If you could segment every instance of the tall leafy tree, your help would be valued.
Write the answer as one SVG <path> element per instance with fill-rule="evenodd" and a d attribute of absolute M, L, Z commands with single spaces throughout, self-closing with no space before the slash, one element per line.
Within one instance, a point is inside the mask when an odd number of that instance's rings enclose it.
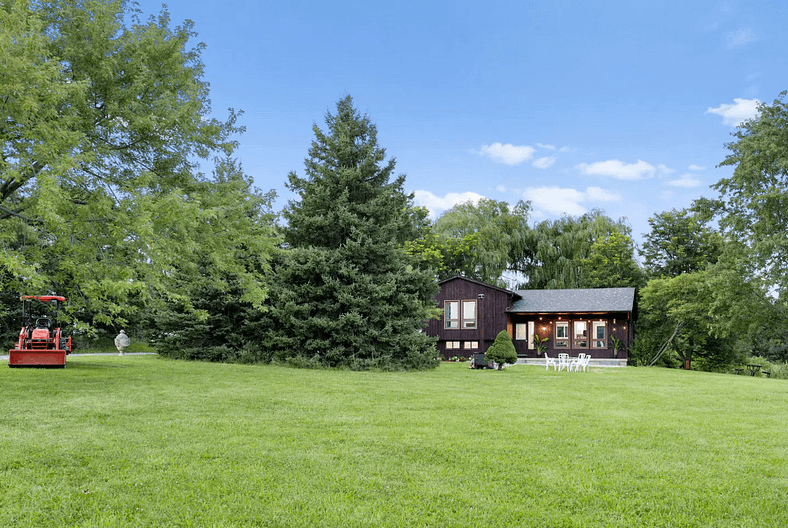
<path fill-rule="evenodd" d="M 597 238 L 591 246 L 588 257 L 581 260 L 580 271 L 585 287 L 593 288 L 616 287 L 642 287 L 645 283 L 645 274 L 633 257 L 634 253 L 634 243 L 630 236 L 624 233 L 613 232 L 606 236 Z"/>
<path fill-rule="evenodd" d="M 601 280 L 587 275 L 592 266 L 607 261 L 610 277 L 605 279 L 604 283 L 628 285 L 633 268 L 627 261 L 634 261 L 629 226 L 622 220 L 614 221 L 597 209 L 576 218 L 567 216 L 555 221 L 546 220 L 536 225 L 529 233 L 527 241 L 515 262 L 516 269 L 527 277 L 527 282 L 521 286 L 530 289 L 554 289 L 596 287 Z M 621 237 L 610 238 L 614 234 Z"/>
<path fill-rule="evenodd" d="M 404 244 L 417 238 L 419 213 L 412 208 L 412 196 L 403 193 L 404 175 L 394 176 L 395 159 L 386 160 L 385 150 L 378 145 L 376 126 L 353 107 L 352 98 L 348 96 L 337 103 L 335 114 L 326 114 L 326 131 L 314 126 L 315 136 L 305 163 L 305 178 L 290 172 L 288 187 L 299 197 L 291 201 L 282 213 L 288 224 L 283 229 L 287 249 L 274 265 L 277 285 L 273 290 L 266 340 L 278 359 L 352 368 L 432 368 L 438 363 L 434 340 L 420 331 L 426 322 L 435 313 L 433 296 L 438 289 L 432 272 L 420 266 L 419 259 L 406 252 Z"/>
<path fill-rule="evenodd" d="M 648 220 L 652 231 L 644 236 L 643 249 L 639 252 L 644 259 L 644 266 L 650 275 L 656 277 L 672 277 L 705 269 L 708 265 L 717 262 L 722 248 L 722 239 L 718 232 L 710 229 L 705 218 L 695 212 L 684 209 L 679 211 L 673 210 L 656 214 Z"/>
<path fill-rule="evenodd" d="M 237 113 L 231 110 L 224 121 L 212 117 L 207 83 L 203 80 L 202 45 L 188 44 L 195 35 L 191 22 L 172 28 L 167 10 L 143 22 L 134 4 L 123 0 L 56 0 L 33 2 L 23 0 L 0 5 L 0 60 L 6 69 L 0 77 L 2 156 L 0 162 L 0 260 L 6 288 L 30 293 L 52 291 L 69 296 L 73 315 L 104 324 L 123 318 L 122 312 L 129 299 L 148 300 L 177 293 L 171 279 L 173 269 L 188 270 L 205 253 L 216 268 L 240 275 L 247 297 L 260 306 L 266 294 L 263 282 L 238 264 L 231 249 L 241 241 L 253 251 L 271 251 L 270 228 L 254 220 L 234 222 L 235 202 L 249 199 L 248 186 L 225 180 L 241 127 L 236 126 Z M 214 175 L 202 174 L 202 165 L 215 165 Z"/>
<path fill-rule="evenodd" d="M 712 187 L 721 193 L 717 201 L 700 201 L 700 209 L 710 209 L 718 216 L 721 229 L 742 242 L 750 249 L 754 264 L 764 278 L 779 294 L 784 302 L 788 293 L 788 125 L 788 104 L 785 99 L 788 92 L 783 92 L 771 105 L 764 103 L 759 106 L 758 117 L 744 122 L 733 135 L 736 139 L 725 146 L 731 152 L 720 165 L 735 167 L 732 177 L 722 179 Z"/>
<path fill-rule="evenodd" d="M 514 256 L 522 252 L 529 234 L 528 222 L 531 209 L 529 203 L 521 201 L 512 208 L 505 202 L 482 198 L 476 205 L 470 202 L 456 205 L 447 211 L 435 222 L 434 229 L 443 245 L 443 267 L 442 278 L 457 274 L 470 278 L 493 284 L 500 282 L 502 274 L 511 267 Z"/>
<path fill-rule="evenodd" d="M 714 299 L 714 293 L 707 280 L 707 271 L 700 271 L 662 279 L 652 279 L 640 293 L 640 316 L 637 323 L 638 338 L 635 347 L 634 355 L 645 362 L 668 358 L 672 355 L 687 369 L 691 368 L 694 360 L 699 359 L 703 368 L 714 369 L 724 367 L 735 359 L 733 343 L 729 336 L 715 332 L 713 315 L 709 309 Z M 670 354 L 664 358 L 657 357 L 661 354 Z"/>

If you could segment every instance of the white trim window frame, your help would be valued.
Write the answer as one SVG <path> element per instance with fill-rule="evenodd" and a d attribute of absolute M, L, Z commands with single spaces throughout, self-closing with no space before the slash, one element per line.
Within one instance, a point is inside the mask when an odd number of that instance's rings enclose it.
<path fill-rule="evenodd" d="M 589 348 L 589 338 L 588 334 L 589 326 L 588 321 L 584 320 L 574 320 L 572 326 L 572 332 L 573 349 L 585 349 Z"/>
<path fill-rule="evenodd" d="M 568 349 L 570 344 L 569 333 L 569 328 L 570 326 L 569 321 L 556 321 L 555 326 L 555 332 L 554 349 L 563 348 Z"/>
<path fill-rule="evenodd" d="M 477 304 L 476 300 L 462 300 L 462 329 L 477 329 Z"/>
<path fill-rule="evenodd" d="M 444 303 L 444 329 L 459 329 L 460 319 L 460 315 L 459 311 L 460 307 L 460 302 L 456 300 L 446 300 Z"/>
<path fill-rule="evenodd" d="M 592 348 L 599 349 L 607 349 L 607 321 L 592 321 Z"/>

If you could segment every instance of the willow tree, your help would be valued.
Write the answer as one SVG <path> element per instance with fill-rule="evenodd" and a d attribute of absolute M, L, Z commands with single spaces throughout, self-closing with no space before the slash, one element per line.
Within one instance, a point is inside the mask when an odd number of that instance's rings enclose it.
<path fill-rule="evenodd" d="M 35 2 L 21 0 L 0 5 L 0 58 L 4 67 L 0 80 L 2 155 L 0 164 L 0 262 L 5 289 L 29 293 L 55 292 L 70 297 L 72 312 L 104 325 L 123 318 L 129 303 L 177 293 L 173 270 L 198 272 L 193 263 L 206 257 L 216 268 L 238 274 L 244 286 L 244 297 L 260 306 L 265 296 L 264 284 L 236 261 L 234 247 L 266 255 L 272 249 L 270 223 L 265 216 L 245 214 L 241 205 L 253 191 L 232 158 L 242 128 L 236 125 L 237 113 L 231 110 L 224 120 L 212 117 L 207 83 L 203 79 L 202 44 L 189 44 L 196 35 L 190 22 L 172 28 L 167 10 L 143 22 L 134 3 L 118 0 L 58 0 Z M 205 175 L 202 166 L 215 166 L 214 174 Z"/>
<path fill-rule="evenodd" d="M 403 192 L 405 176 L 394 176 L 395 163 L 378 144 L 376 127 L 367 116 L 358 113 L 349 96 L 337 102 L 335 114 L 326 114 L 326 131 L 314 126 L 314 138 L 305 163 L 305 177 L 290 172 L 288 188 L 297 195 L 282 212 L 287 224 L 283 231 L 287 248 L 274 263 L 276 277 L 265 336 L 267 345 L 273 348 L 277 359 L 335 367 L 364 368 L 423 368 L 437 366 L 437 353 L 433 340 L 420 331 L 435 311 L 432 297 L 438 290 L 430 270 L 419 267 L 420 261 L 406 252 L 404 246 L 418 235 L 418 220 L 422 215 L 413 209 L 412 196 Z"/>
<path fill-rule="evenodd" d="M 522 286 L 529 289 L 548 289 L 579 288 L 620 285 L 631 286 L 638 282 L 637 266 L 634 260 L 634 247 L 631 241 L 629 226 L 622 220 L 614 221 L 597 209 L 576 218 L 567 216 L 555 221 L 546 220 L 536 225 L 529 233 L 527 242 L 515 263 L 517 270 L 527 277 L 527 283 Z M 593 271 L 598 264 L 611 274 L 605 277 L 598 276 L 598 272 Z"/>

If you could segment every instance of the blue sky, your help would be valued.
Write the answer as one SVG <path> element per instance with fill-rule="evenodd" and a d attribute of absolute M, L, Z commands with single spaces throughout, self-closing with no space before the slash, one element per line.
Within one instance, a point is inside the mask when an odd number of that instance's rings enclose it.
<path fill-rule="evenodd" d="M 212 106 L 217 117 L 225 117 L 227 107 L 245 110 L 239 158 L 260 189 L 278 191 L 277 211 L 293 198 L 284 185 L 290 170 L 303 175 L 303 162 L 313 137 L 312 124 L 324 127 L 324 116 L 346 94 L 377 124 L 379 141 L 406 176 L 406 188 L 436 216 L 459 201 L 484 197 L 515 203 L 522 199 L 532 201 L 534 222 L 600 208 L 613 218 L 626 217 L 638 242 L 649 229 L 647 218 L 658 212 L 686 207 L 697 197 L 717 195 L 709 186 L 732 173 L 732 168 L 718 168 L 737 122 L 755 115 L 757 101 L 772 102 L 788 85 L 788 1 L 602 1 L 373 2 L 367 1 L 237 1 L 177 0 L 167 3 L 174 24 L 193 19 L 199 40 L 205 43 L 205 79 L 210 83 Z M 144 0 L 139 3 L 145 15 L 158 13 L 162 3 Z"/>

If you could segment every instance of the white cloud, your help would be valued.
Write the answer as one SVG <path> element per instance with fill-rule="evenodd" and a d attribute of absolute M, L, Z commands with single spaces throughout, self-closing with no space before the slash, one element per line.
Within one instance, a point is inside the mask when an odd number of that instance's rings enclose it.
<path fill-rule="evenodd" d="M 639 180 L 652 177 L 659 171 L 661 173 L 669 173 L 674 171 L 663 165 L 656 167 L 639 159 L 637 163 L 631 164 L 626 164 L 619 160 L 607 160 L 590 164 L 582 163 L 575 166 L 575 168 L 588 175 L 597 175 L 606 176 L 621 180 Z"/>
<path fill-rule="evenodd" d="M 692 164 L 687 168 L 692 171 L 702 171 L 706 170 L 706 167 L 697 165 L 696 164 Z"/>
<path fill-rule="evenodd" d="M 546 169 L 554 165 L 556 161 L 556 157 L 541 157 L 543 158 L 536 159 L 533 163 L 533 167 L 540 169 Z"/>
<path fill-rule="evenodd" d="M 550 150 L 554 150 L 557 148 L 553 145 L 549 144 L 537 143 L 537 146 L 541 148 Z"/>
<path fill-rule="evenodd" d="M 496 188 L 497 191 L 502 193 L 506 193 L 507 192 L 507 188 L 503 185 L 498 185 Z"/>
<path fill-rule="evenodd" d="M 678 179 L 666 182 L 668 186 L 687 188 L 692 188 L 697 187 L 701 185 L 701 180 L 694 178 L 689 174 L 685 174 Z"/>
<path fill-rule="evenodd" d="M 559 149 L 558 150 L 563 153 L 567 152 L 571 152 L 575 150 L 574 148 L 568 146 L 564 146 Z"/>
<path fill-rule="evenodd" d="M 586 190 L 586 196 L 589 201 L 600 202 L 604 202 L 617 201 L 621 200 L 621 196 L 619 194 L 597 187 L 588 187 Z"/>
<path fill-rule="evenodd" d="M 435 219 L 442 212 L 449 209 L 455 205 L 462 203 L 471 202 L 476 205 L 479 200 L 486 197 L 473 192 L 455 193 L 447 193 L 443 198 L 439 197 L 428 191 L 422 190 L 414 190 L 414 201 L 415 205 L 425 207 L 430 211 L 430 218 Z"/>
<path fill-rule="evenodd" d="M 751 28 L 746 28 L 728 34 L 728 48 L 734 48 L 743 46 L 757 40 Z"/>
<path fill-rule="evenodd" d="M 665 175 L 671 174 L 676 172 L 675 169 L 672 169 L 663 164 L 659 164 L 657 167 L 658 174 Z"/>
<path fill-rule="evenodd" d="M 589 187 L 584 191 L 568 188 L 562 188 L 555 186 L 546 186 L 544 187 L 529 187 L 522 193 L 525 199 L 530 200 L 537 216 L 560 216 L 564 214 L 575 216 L 585 214 L 588 210 L 583 204 L 587 202 L 604 202 L 617 201 L 622 198 L 617 194 L 598 187 Z"/>
<path fill-rule="evenodd" d="M 490 158 L 498 162 L 508 165 L 518 165 L 527 160 L 532 158 L 535 150 L 532 146 L 517 146 L 510 144 L 493 143 L 492 145 L 485 145 L 480 149 L 479 154 Z"/>
<path fill-rule="evenodd" d="M 757 99 L 752 99 L 734 98 L 734 104 L 722 104 L 718 107 L 709 107 L 705 113 L 717 114 L 723 116 L 723 125 L 736 127 L 746 120 L 755 118 L 758 113 L 758 106 L 761 102 Z"/>

